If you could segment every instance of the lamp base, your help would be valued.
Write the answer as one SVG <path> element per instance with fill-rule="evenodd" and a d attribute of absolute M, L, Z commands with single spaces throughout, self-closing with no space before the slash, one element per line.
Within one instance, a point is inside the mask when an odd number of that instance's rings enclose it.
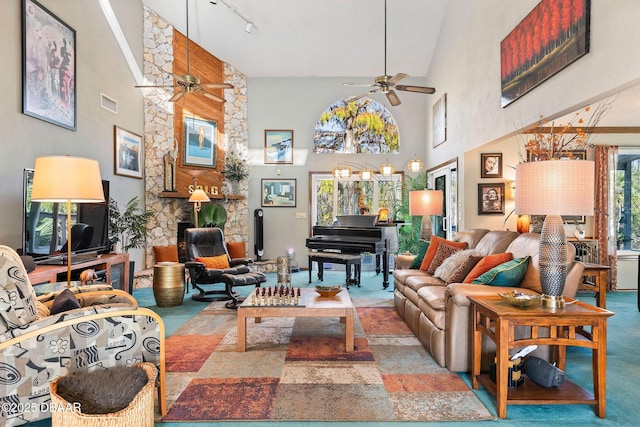
<path fill-rule="evenodd" d="M 558 296 L 547 295 L 543 294 L 541 297 L 540 304 L 542 307 L 553 308 L 565 308 L 565 301 L 562 295 Z"/>

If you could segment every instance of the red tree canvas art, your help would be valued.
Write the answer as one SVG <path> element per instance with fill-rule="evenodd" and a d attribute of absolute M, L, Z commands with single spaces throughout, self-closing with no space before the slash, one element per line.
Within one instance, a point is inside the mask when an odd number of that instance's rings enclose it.
<path fill-rule="evenodd" d="M 587 53 L 589 49 L 589 32 L 590 0 L 542 0 L 511 32 L 501 43 L 501 73 L 502 107 L 505 107 Z"/>

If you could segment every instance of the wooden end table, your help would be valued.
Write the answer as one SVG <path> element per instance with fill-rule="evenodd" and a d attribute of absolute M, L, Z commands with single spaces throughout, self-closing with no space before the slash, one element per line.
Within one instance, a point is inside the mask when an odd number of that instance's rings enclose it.
<path fill-rule="evenodd" d="M 473 327 L 472 366 L 472 387 L 477 390 L 481 383 L 488 391 L 496 396 L 498 417 L 505 418 L 507 404 L 588 404 L 595 405 L 595 414 L 604 419 L 606 411 L 606 320 L 615 313 L 575 300 L 568 300 L 565 308 L 554 309 L 537 306 L 522 308 L 516 307 L 504 301 L 498 295 L 489 297 L 468 297 L 471 303 Z M 574 346 L 592 349 L 593 395 L 565 377 L 562 386 L 554 388 L 545 388 L 528 379 L 519 387 L 507 388 L 508 372 L 509 350 L 524 347 L 529 345 L 549 345 L 555 347 L 557 355 L 557 366 L 564 371 L 566 367 L 566 346 Z M 496 344 L 496 382 L 492 381 L 487 374 L 481 374 L 481 354 L 483 333 Z M 524 326 L 530 328 L 531 338 L 515 339 L 515 326 Z M 588 331 L 583 328 L 590 327 Z"/>
<path fill-rule="evenodd" d="M 596 296 L 596 305 L 602 308 L 606 308 L 607 284 L 607 274 L 611 267 L 606 265 L 602 265 L 590 263 L 584 263 L 585 268 L 582 274 L 582 278 L 593 277 L 595 282 L 590 282 L 584 281 L 579 285 L 579 289 L 586 289 L 595 292 Z"/>
<path fill-rule="evenodd" d="M 354 351 L 354 315 L 355 309 L 347 290 L 344 289 L 334 297 L 322 297 L 312 288 L 301 288 L 301 298 L 300 305 L 294 306 L 264 306 L 252 305 L 252 299 L 250 294 L 237 309 L 237 351 L 242 352 L 246 351 L 246 341 L 247 317 L 255 317 L 255 323 L 260 323 L 262 317 L 339 317 L 341 322 L 345 323 L 345 348 L 348 353 Z M 252 295 L 257 291 L 253 290 Z"/>

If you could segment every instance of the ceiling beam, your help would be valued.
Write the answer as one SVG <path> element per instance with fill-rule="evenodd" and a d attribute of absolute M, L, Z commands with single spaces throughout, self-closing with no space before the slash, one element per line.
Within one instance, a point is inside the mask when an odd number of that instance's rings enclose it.
<path fill-rule="evenodd" d="M 580 131 L 589 134 L 633 134 L 640 133 L 640 127 L 636 126 L 623 126 L 609 127 L 605 126 L 587 127 L 569 127 L 565 129 L 560 126 L 555 127 L 538 127 L 527 131 L 524 133 L 533 133 L 544 134 L 557 133 L 561 131 L 565 134 L 574 134 Z"/>

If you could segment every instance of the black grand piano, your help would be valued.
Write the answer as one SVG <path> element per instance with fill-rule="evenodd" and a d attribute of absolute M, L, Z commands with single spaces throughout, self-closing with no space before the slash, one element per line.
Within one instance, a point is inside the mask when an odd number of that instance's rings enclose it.
<path fill-rule="evenodd" d="M 398 250 L 398 237 L 396 224 L 390 223 L 377 223 L 377 215 L 339 215 L 335 223 L 331 226 L 312 226 L 312 237 L 306 239 L 306 248 L 321 251 L 334 251 L 344 253 L 360 254 L 365 253 L 375 254 L 376 262 L 376 273 L 379 274 L 381 270 L 380 265 L 382 259 L 383 285 L 384 290 L 389 286 L 389 255 Z"/>

